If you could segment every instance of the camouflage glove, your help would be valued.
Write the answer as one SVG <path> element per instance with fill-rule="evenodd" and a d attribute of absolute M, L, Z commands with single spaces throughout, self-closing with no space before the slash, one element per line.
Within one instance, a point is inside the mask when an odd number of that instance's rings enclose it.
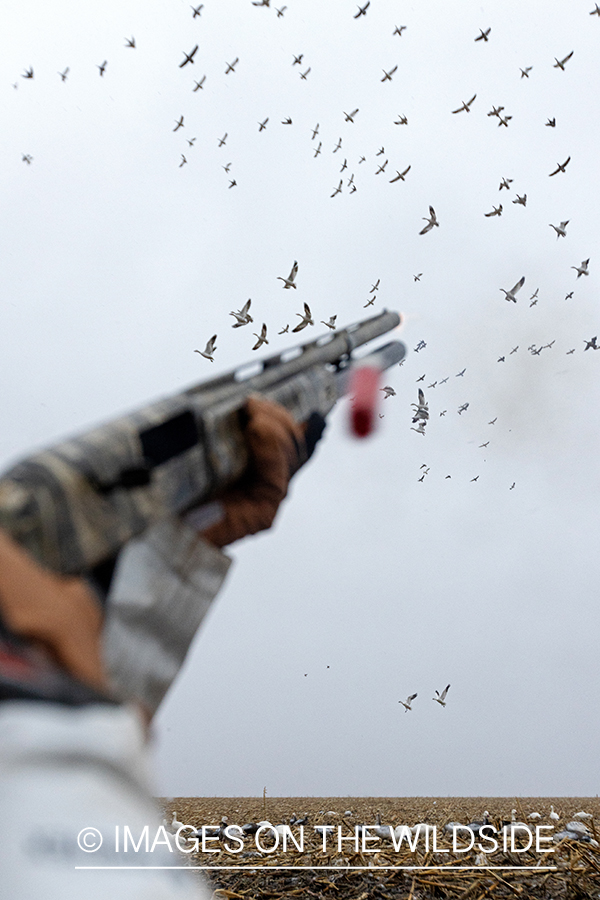
<path fill-rule="evenodd" d="M 220 548 L 246 536 L 271 527 L 280 504 L 286 495 L 290 478 L 310 457 L 325 426 L 325 420 L 318 414 L 313 412 L 306 424 L 298 424 L 284 407 L 258 396 L 252 396 L 247 401 L 245 409 L 247 417 L 245 432 L 249 453 L 248 469 L 237 483 L 218 497 L 222 515 L 219 521 L 202 531 L 202 537 Z"/>

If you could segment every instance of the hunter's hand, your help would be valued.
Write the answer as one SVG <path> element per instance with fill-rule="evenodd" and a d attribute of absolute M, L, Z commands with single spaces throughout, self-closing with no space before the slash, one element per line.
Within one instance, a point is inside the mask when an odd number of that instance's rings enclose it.
<path fill-rule="evenodd" d="M 324 420 L 317 414 L 313 414 L 306 425 L 298 424 L 286 409 L 277 404 L 258 396 L 252 396 L 247 400 L 246 411 L 248 419 L 245 431 L 249 455 L 248 468 L 240 480 L 217 498 L 223 507 L 223 515 L 220 521 L 201 532 L 206 539 L 221 548 L 243 537 L 271 527 L 280 504 L 286 495 L 290 478 L 310 456 L 324 428 Z"/>

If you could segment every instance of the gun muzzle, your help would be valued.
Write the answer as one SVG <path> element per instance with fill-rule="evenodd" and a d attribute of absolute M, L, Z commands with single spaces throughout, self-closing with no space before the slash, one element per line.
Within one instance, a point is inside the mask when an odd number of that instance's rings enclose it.
<path fill-rule="evenodd" d="M 399 362 L 404 358 L 406 350 L 405 345 L 397 341 L 392 341 L 364 357 L 351 366 L 347 386 L 347 392 L 352 396 L 350 415 L 350 425 L 352 433 L 358 437 L 366 437 L 374 430 L 375 422 L 375 415 L 378 409 L 380 396 L 380 384 L 382 372 L 387 368 Z"/>

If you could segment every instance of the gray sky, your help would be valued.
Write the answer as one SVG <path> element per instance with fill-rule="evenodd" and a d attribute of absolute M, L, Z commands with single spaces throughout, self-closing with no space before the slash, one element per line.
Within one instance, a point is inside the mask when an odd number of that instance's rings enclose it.
<path fill-rule="evenodd" d="M 597 793 L 599 626 L 596 580 L 600 354 L 582 348 L 600 329 L 597 288 L 599 120 L 594 90 L 600 79 L 600 21 L 588 0 L 465 3 L 374 1 L 360 20 L 350 0 L 290 0 L 283 16 L 245 0 L 208 0 L 195 20 L 188 2 L 106 2 L 99 8 L 57 0 L 4 0 L 1 18 L 0 247 L 1 460 L 5 466 L 35 448 L 251 359 L 250 328 L 231 329 L 229 313 L 251 297 L 255 326 L 268 322 L 270 352 L 293 345 L 297 336 L 276 334 L 308 302 L 319 321 L 336 313 L 341 326 L 388 307 L 403 312 L 408 359 L 385 376 L 398 395 L 382 402 L 379 432 L 364 444 L 348 437 L 346 403 L 339 403 L 313 461 L 296 478 L 273 531 L 232 547 L 235 564 L 157 721 L 157 793 L 178 795 L 316 795 L 586 795 Z M 423 386 L 432 415 L 424 437 L 409 428 L 418 386 Z M 214 366 L 193 353 L 218 333 Z M 429 205 L 434 205 L 441 227 L 419 236 Z M 300 263 L 296 291 L 281 291 L 294 258 Z M 506 128 L 487 115 L 494 104 L 513 117 Z M 501 294 L 525 275 L 515 305 Z M 548 224 L 568 219 L 567 237 L 558 239 Z M 578 278 L 571 267 L 590 257 L 590 276 Z M 445 710 L 431 698 L 451 683 Z M 450 114 L 477 93 L 470 113 Z M 197 42 L 195 65 L 178 65 Z M 378 277 L 377 304 L 363 310 Z M 397 703 L 416 691 L 412 713 Z M 563 72 L 552 65 L 574 51 Z M 570 156 L 566 173 L 547 177 Z M 502 177 L 512 178 L 511 190 L 498 190 Z M 405 182 L 389 182 L 411 164 Z M 502 202 L 502 217 L 483 217 Z M 537 356 L 527 350 L 556 341 Z M 473 41 L 488 26 L 489 42 Z M 397 64 L 392 82 L 379 79 Z M 512 203 L 526 192 L 527 207 Z M 343 116 L 359 107 L 353 124 Z"/>

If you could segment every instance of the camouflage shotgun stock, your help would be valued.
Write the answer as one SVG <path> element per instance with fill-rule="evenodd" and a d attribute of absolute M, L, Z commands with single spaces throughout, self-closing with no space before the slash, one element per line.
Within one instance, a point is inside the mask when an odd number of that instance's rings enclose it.
<path fill-rule="evenodd" d="M 127 541 L 161 518 L 193 509 L 240 476 L 247 464 L 247 452 L 239 413 L 250 393 L 259 393 L 284 405 L 301 422 L 315 411 L 325 416 L 344 392 L 355 348 L 393 329 L 401 322 L 398 313 L 388 311 L 200 384 L 37 453 L 16 464 L 0 481 L 0 525 L 42 564 L 64 574 L 85 574 L 104 561 L 113 558 Z M 405 345 L 395 340 L 374 352 L 373 359 L 382 370 L 404 358 Z"/>

